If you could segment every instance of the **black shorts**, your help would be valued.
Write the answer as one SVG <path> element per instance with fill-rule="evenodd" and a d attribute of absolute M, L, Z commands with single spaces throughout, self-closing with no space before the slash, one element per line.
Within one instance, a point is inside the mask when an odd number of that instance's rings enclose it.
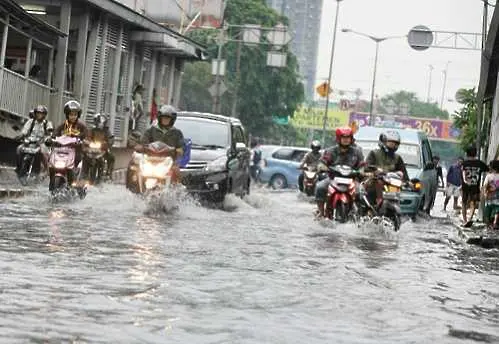
<path fill-rule="evenodd" d="M 462 201 L 463 205 L 467 204 L 467 203 L 472 201 L 475 202 L 479 202 L 480 198 L 480 190 L 479 186 L 469 186 L 463 183 L 462 188 Z"/>

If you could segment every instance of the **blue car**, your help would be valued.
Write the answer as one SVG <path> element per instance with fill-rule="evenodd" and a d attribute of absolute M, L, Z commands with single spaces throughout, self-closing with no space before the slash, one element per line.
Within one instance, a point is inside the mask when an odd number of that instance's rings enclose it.
<path fill-rule="evenodd" d="M 274 189 L 293 188 L 298 188 L 298 178 L 301 172 L 298 168 L 302 159 L 310 149 L 305 147 L 273 146 L 261 146 L 262 154 L 262 160 L 260 164 L 261 170 L 259 176 L 259 181 L 265 184 L 267 184 Z"/>
<path fill-rule="evenodd" d="M 387 130 L 397 131 L 400 135 L 401 139 L 401 143 L 397 151 L 404 160 L 408 174 L 411 179 L 416 178 L 420 180 L 422 184 L 422 190 L 418 192 L 402 191 L 401 196 L 401 209 L 402 213 L 413 218 L 416 216 L 419 210 L 429 213 L 434 203 L 438 189 L 437 173 L 432 161 L 432 150 L 428 138 L 424 132 L 412 129 L 387 128 L 377 127 L 361 127 L 355 135 L 355 143 L 362 148 L 364 156 L 366 158 L 370 151 L 378 148 L 378 140 L 381 133 Z"/>

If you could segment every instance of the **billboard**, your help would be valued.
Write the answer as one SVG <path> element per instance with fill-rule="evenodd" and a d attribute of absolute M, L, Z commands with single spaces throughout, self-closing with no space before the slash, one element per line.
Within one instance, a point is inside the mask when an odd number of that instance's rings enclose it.
<path fill-rule="evenodd" d="M 133 9 L 138 12 L 142 13 L 160 23 L 167 24 L 171 24 L 179 28 L 182 21 L 182 13 L 184 17 L 182 25 L 185 27 L 199 14 L 193 25 L 195 27 L 219 27 L 222 18 L 221 7 L 224 0 L 133 0 L 117 0 L 121 3 Z"/>
<path fill-rule="evenodd" d="M 290 119 L 290 123 L 294 126 L 298 128 L 305 128 L 322 129 L 323 123 L 324 109 L 320 108 L 306 108 L 302 107 L 297 109 L 292 119 Z M 328 109 L 327 128 L 331 130 L 335 128 L 343 126 L 347 126 L 349 122 L 349 112 L 341 110 L 337 108 Z"/>
<path fill-rule="evenodd" d="M 434 139 L 439 139 L 449 141 L 457 141 L 461 131 L 453 126 L 453 122 L 449 120 L 445 120 L 425 118 L 419 118 L 404 116 L 374 115 L 374 126 L 382 127 L 401 128 L 410 128 L 424 131 L 429 138 Z M 352 112 L 349 116 L 349 124 L 355 122 L 360 126 L 367 126 L 369 122 L 369 114 Z"/>

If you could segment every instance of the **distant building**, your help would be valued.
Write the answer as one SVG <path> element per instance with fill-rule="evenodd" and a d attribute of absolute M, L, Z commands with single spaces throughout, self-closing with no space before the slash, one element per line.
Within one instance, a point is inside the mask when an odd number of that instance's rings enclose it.
<path fill-rule="evenodd" d="M 305 94 L 307 99 L 313 99 L 315 90 L 318 49 L 322 12 L 323 0 L 267 0 L 268 5 L 289 18 L 290 26 L 290 32 L 293 38 L 291 42 L 292 51 L 297 57 L 299 63 L 300 73 L 302 75 L 305 88 Z"/>

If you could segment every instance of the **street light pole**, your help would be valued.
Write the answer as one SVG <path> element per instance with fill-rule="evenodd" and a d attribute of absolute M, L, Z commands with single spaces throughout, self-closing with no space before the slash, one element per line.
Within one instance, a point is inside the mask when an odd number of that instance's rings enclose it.
<path fill-rule="evenodd" d="M 446 67 L 444 71 L 443 70 L 444 78 L 442 92 L 440 106 L 440 108 L 443 112 L 443 107 L 445 96 L 447 83 L 448 67 L 450 62 L 449 60 L 446 64 Z"/>
<path fill-rule="evenodd" d="M 379 43 L 380 43 L 389 39 L 407 37 L 406 35 L 402 36 L 397 36 L 377 37 L 360 32 L 349 29 L 344 28 L 341 32 L 347 32 L 352 33 L 369 38 L 376 43 L 375 59 L 374 64 L 373 76 L 371 92 L 370 108 L 369 121 L 369 125 L 371 125 L 372 127 L 373 121 L 374 97 L 375 92 L 376 80 L 377 68 L 379 49 Z"/>
<path fill-rule="evenodd" d="M 369 125 L 372 126 L 373 122 L 374 103 L 375 89 L 376 82 L 377 64 L 378 60 L 379 46 L 380 40 L 375 40 L 376 44 L 376 48 L 374 66 L 372 84 L 371 94 L 370 109 L 369 121 Z"/>
<path fill-rule="evenodd" d="M 430 103 L 431 99 L 431 95 L 432 77 L 432 72 L 434 68 L 432 65 L 429 65 L 429 73 L 428 88 L 427 99 L 427 103 Z"/>
<path fill-rule="evenodd" d="M 327 115 L 328 114 L 329 102 L 331 88 L 331 84 L 332 70 L 335 51 L 336 36 L 337 32 L 338 18 L 341 0 L 336 0 L 337 4 L 336 9 L 335 20 L 331 50 L 330 62 L 329 69 L 326 100 L 325 109 L 323 117 L 323 128 L 322 143 L 325 148 L 326 140 Z"/>

